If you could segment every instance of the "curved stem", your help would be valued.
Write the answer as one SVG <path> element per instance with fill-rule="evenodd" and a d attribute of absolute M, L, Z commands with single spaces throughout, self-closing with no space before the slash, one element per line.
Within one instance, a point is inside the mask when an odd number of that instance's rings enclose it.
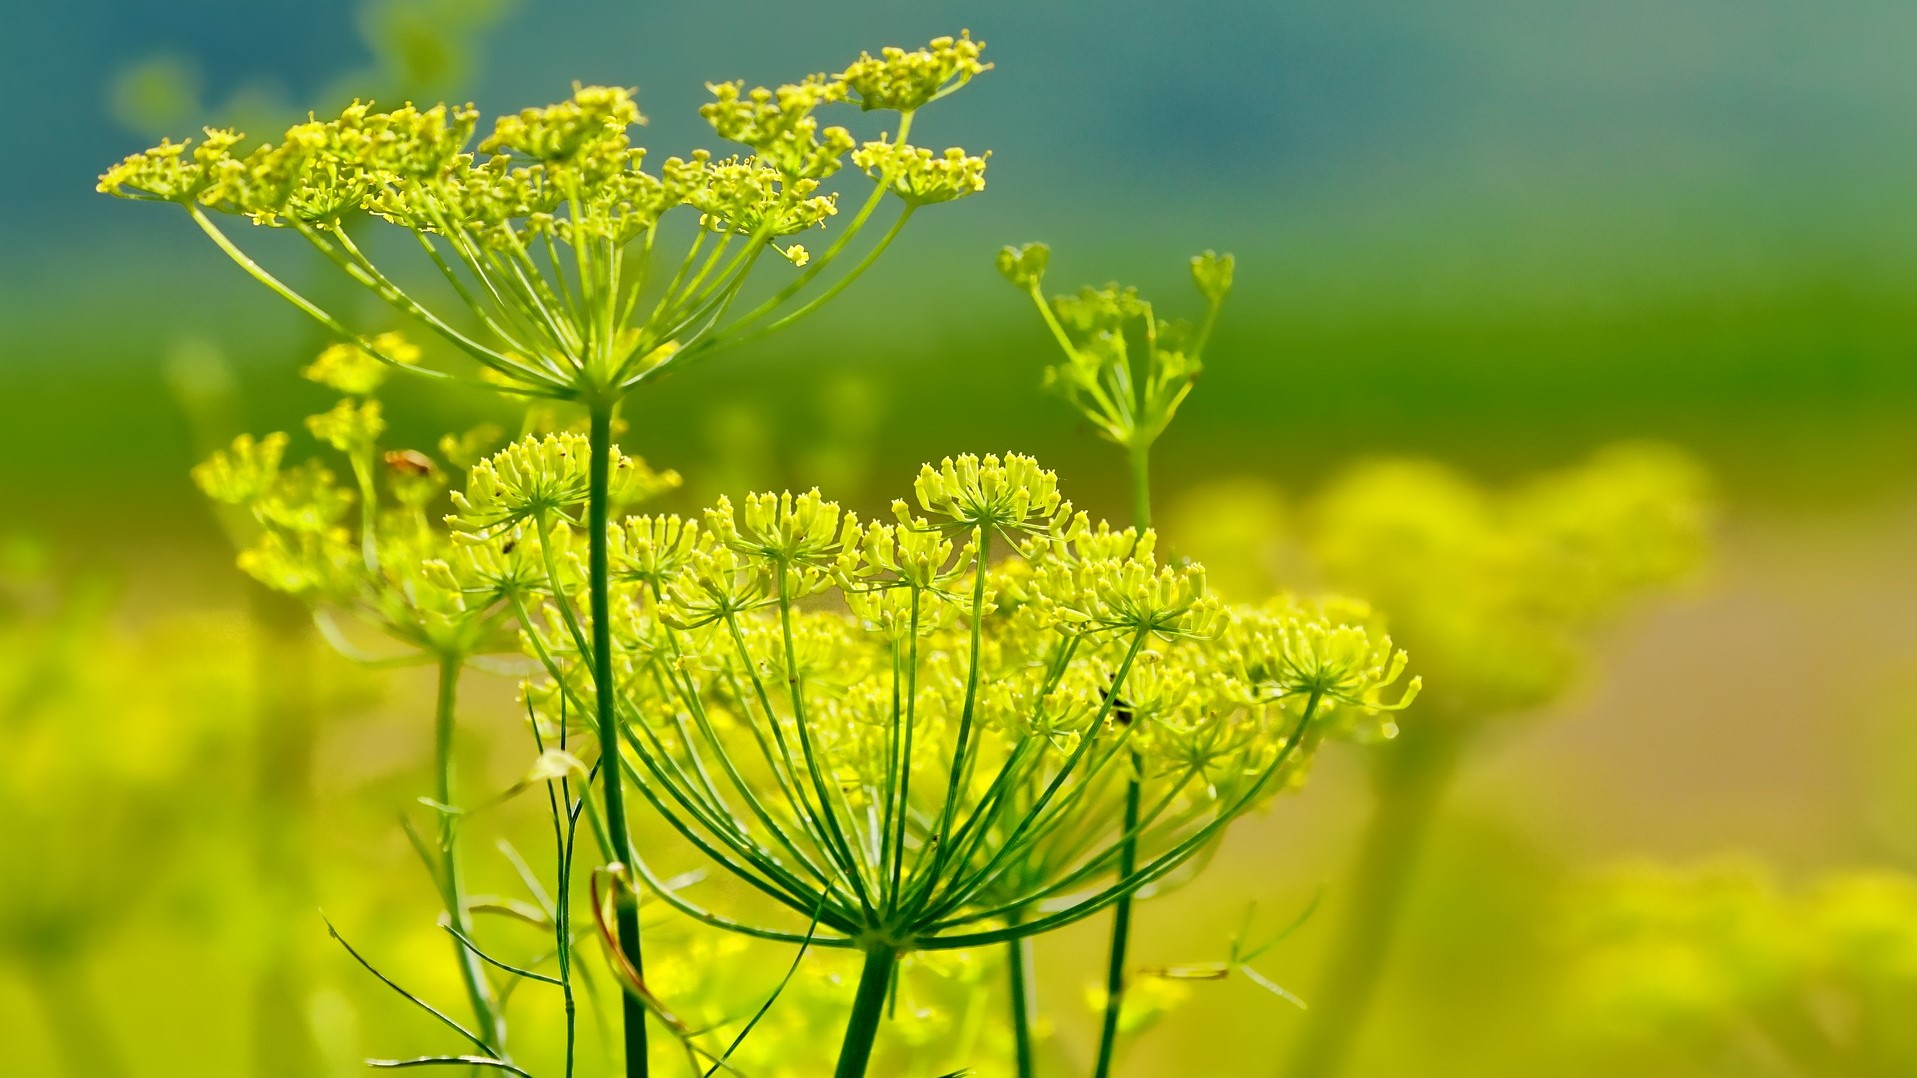
<path fill-rule="evenodd" d="M 898 955 L 890 947 L 880 946 L 867 951 L 837 1065 L 834 1072 L 835 1078 L 862 1078 L 866 1073 L 879 1026 L 882 1020 L 889 987 Z"/>
<path fill-rule="evenodd" d="M 453 750 L 458 679 L 463 664 L 459 657 L 448 654 L 439 663 L 435 715 L 435 799 L 441 807 L 439 832 L 440 874 L 448 922 L 460 934 L 471 940 L 474 931 L 465 904 L 461 872 L 457 855 L 458 819 L 453 813 Z M 453 949 L 481 1039 L 503 1050 L 506 1030 L 489 981 L 475 952 L 455 938 Z"/>
<path fill-rule="evenodd" d="M 1384 969 L 1404 899 L 1428 837 L 1430 824 L 1454 772 L 1459 748 L 1455 734 L 1418 723 L 1382 758 L 1373 813 L 1366 827 L 1346 901 L 1346 916 L 1316 993 L 1311 997 L 1312 1017 L 1284 1073 L 1291 1078 L 1331 1078 L 1344 1068 Z"/>
<path fill-rule="evenodd" d="M 445 373 L 398 362 L 281 281 L 247 255 L 196 206 L 188 206 L 188 212 L 194 221 L 232 261 L 262 284 L 344 340 L 351 342 L 371 356 L 392 367 L 410 371 L 420 376 L 440 380 L 450 380 L 451 376 Z"/>
<path fill-rule="evenodd" d="M 770 313 L 802 290 L 822 273 L 855 238 L 884 199 L 889 187 L 884 177 L 875 182 L 874 189 L 850 223 L 827 249 L 792 281 L 741 318 L 737 325 L 747 325 Z M 898 142 L 903 142 L 909 134 L 914 113 L 902 113 L 895 137 Z"/>
<path fill-rule="evenodd" d="M 753 341 L 787 326 L 825 305 L 857 280 L 875 263 L 901 232 L 916 210 L 916 206 L 908 203 L 884 235 L 858 263 L 812 300 L 771 323 L 746 333 L 726 343 L 741 344 Z"/>
<path fill-rule="evenodd" d="M 589 440 L 590 461 L 588 502 L 589 568 L 594 703 L 601 751 L 605 824 L 615 857 L 626 866 L 636 866 L 626 817 L 622 768 L 616 765 L 621 751 L 615 706 L 610 612 L 608 543 L 612 402 L 600 399 L 590 405 Z M 626 1078 L 646 1078 L 649 1070 L 645 1005 L 630 993 L 622 993 Z M 636 972 L 642 971 L 639 914 L 635 893 L 621 888 L 615 898 L 615 929 L 619 947 Z"/>

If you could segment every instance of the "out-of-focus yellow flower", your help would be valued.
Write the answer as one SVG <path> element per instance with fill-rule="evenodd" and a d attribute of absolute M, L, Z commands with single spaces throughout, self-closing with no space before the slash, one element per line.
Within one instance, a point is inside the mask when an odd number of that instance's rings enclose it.
<path fill-rule="evenodd" d="M 1917 879 L 1898 872 L 1871 870 L 1834 873 L 1794 892 L 1779 888 L 1766 871 L 1750 862 L 1726 861 L 1689 869 L 1634 864 L 1588 885 L 1578 897 L 1573 922 L 1578 951 L 1570 970 L 1568 1003 L 1575 1023 L 1593 1035 L 1660 1045 L 1671 1051 L 1757 1052 L 1812 1068 L 1865 1067 L 1872 1073 L 1903 1073 L 1917 1063 L 1917 1041 L 1908 1036 L 1900 1002 L 1917 998 Z"/>
<path fill-rule="evenodd" d="M 1456 721 L 1485 719 L 1541 705 L 1557 695 L 1577 671 L 1588 633 L 1641 593 L 1675 584 L 1698 566 L 1705 551 L 1711 515 L 1707 484 L 1695 463 L 1673 449 L 1623 445 L 1602 451 L 1581 465 L 1536 477 L 1507 490 L 1486 489 L 1441 466 L 1427 462 L 1389 461 L 1357 466 L 1318 495 L 1304 512 L 1304 543 L 1311 560 L 1332 586 L 1372 601 L 1391 615 L 1394 633 L 1415 651 L 1434 688 L 1419 711 Z"/>

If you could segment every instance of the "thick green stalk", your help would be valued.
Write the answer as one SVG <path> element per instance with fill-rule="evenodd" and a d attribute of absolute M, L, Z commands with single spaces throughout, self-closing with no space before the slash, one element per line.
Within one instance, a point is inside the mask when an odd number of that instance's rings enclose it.
<path fill-rule="evenodd" d="M 466 909 L 461 870 L 457 854 L 458 822 L 453 813 L 453 750 L 458 679 L 464 662 L 458 655 L 444 654 L 439 664 L 435 718 L 435 799 L 441 807 L 438 837 L 443 898 L 449 923 L 468 941 L 474 938 L 470 915 Z M 453 946 L 463 982 L 482 1039 L 503 1051 L 506 1031 L 494 994 L 479 957 L 464 942 L 455 938 Z"/>
<path fill-rule="evenodd" d="M 879 946 L 866 952 L 865 959 L 835 1072 L 835 1078 L 862 1078 L 866 1073 L 878 1030 L 883 1017 L 889 987 L 897 959 L 897 953 L 888 946 Z"/>
<path fill-rule="evenodd" d="M 1284 1073 L 1290 1078 L 1332 1078 L 1344 1069 L 1386 963 L 1403 903 L 1429 834 L 1431 822 L 1454 773 L 1459 746 L 1457 733 L 1426 723 L 1408 725 L 1400 740 L 1381 755 L 1373 813 L 1363 836 L 1354 873 L 1344 901 L 1345 918 L 1317 991 L 1311 997 L 1310 1019 Z"/>
<path fill-rule="evenodd" d="M 588 503 L 589 575 L 594 696 L 598 735 L 604 761 L 601 766 L 606 826 L 614 854 L 627 869 L 636 872 L 625 808 L 622 767 L 617 766 L 620 745 L 613 687 L 608 548 L 612 402 L 595 400 L 590 407 L 589 445 L 591 454 Z M 648 1073 L 646 1008 L 633 993 L 622 993 L 626 1078 L 644 1078 Z M 642 971 L 639 914 L 636 893 L 621 887 L 615 899 L 615 928 L 619 946 L 636 971 Z"/>
<path fill-rule="evenodd" d="M 1036 1071 L 1032 1026 L 1035 1013 L 1032 944 L 1030 937 L 1020 937 L 1006 943 L 1017 1078 L 1034 1078 Z"/>
<path fill-rule="evenodd" d="M 1118 1027 L 1126 984 L 1125 967 L 1129 943 L 1133 896 L 1128 893 L 1115 902 L 1108 956 L 1106 988 L 1107 994 L 1094 1072 L 1095 1078 L 1107 1078 L 1113 1065 Z M 1132 758 L 1133 773 L 1127 784 L 1122 828 L 1125 835 L 1118 854 L 1117 877 L 1122 880 L 1135 872 L 1137 856 L 1136 832 L 1139 816 L 1142 790 L 1139 758 L 1134 751 Z M 1141 533 L 1150 527 L 1149 442 L 1132 446 L 1128 453 L 1133 503 L 1133 524 Z"/>
<path fill-rule="evenodd" d="M 47 1029 L 65 1069 L 74 1078 L 123 1078 L 131 1073 L 105 1011 L 99 1005 L 99 999 L 72 955 L 64 955 L 29 963 L 27 980 L 44 1011 Z"/>

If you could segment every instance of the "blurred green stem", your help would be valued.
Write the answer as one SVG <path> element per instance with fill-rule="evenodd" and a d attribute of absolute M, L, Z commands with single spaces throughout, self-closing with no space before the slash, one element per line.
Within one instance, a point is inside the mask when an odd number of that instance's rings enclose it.
<path fill-rule="evenodd" d="M 266 914 L 256 953 L 252 1040 L 256 1072 L 304 1078 L 318 1074 L 322 1056 L 304 1007 L 305 984 L 297 941 L 306 935 L 305 913 L 312 904 L 307 831 L 317 713 L 313 692 L 314 638 L 309 614 L 302 602 L 255 584 L 247 588 L 250 615 L 258 635 L 255 647 L 255 808 L 252 821 L 253 869 Z"/>
<path fill-rule="evenodd" d="M 1463 739 L 1454 723 L 1433 716 L 1427 721 L 1408 725 L 1397 741 L 1379 752 L 1373 812 L 1362 838 L 1354 871 L 1343 901 L 1344 919 L 1316 992 L 1310 998 L 1310 1020 L 1285 1072 L 1288 1078 L 1333 1078 L 1344 1070 L 1387 960 L 1406 896 L 1429 836 L 1434 816 L 1455 774 Z"/>
<path fill-rule="evenodd" d="M 30 964 L 30 981 L 44 1013 L 51 1040 L 68 1073 L 77 1078 L 124 1078 L 130 1073 L 107 1018 L 81 968 L 71 958 L 57 957 Z"/>
<path fill-rule="evenodd" d="M 1133 525 L 1141 531 L 1151 528 L 1150 468 L 1149 461 L 1150 444 L 1131 447 L 1128 452 L 1129 457 L 1133 518 Z"/>
<path fill-rule="evenodd" d="M 614 403 L 601 399 L 590 403 L 588 521 L 592 662 L 597 731 L 601 748 L 605 822 L 614 855 L 629 872 L 636 872 L 624 801 L 622 769 L 618 764 L 620 743 L 615 707 L 609 588 L 609 554 L 608 549 L 610 464 L 613 447 L 611 429 Z M 649 1071 L 645 1006 L 634 993 L 622 993 L 624 1068 L 626 1078 L 645 1078 Z M 637 892 L 619 887 L 615 900 L 615 928 L 619 947 L 636 971 L 643 974 Z"/>
<path fill-rule="evenodd" d="M 253 889 L 258 898 L 260 929 L 251 942 L 253 984 L 249 1030 L 254 1073 L 290 1078 L 315 1078 L 323 1055 L 304 1007 L 309 979 L 302 966 L 300 942 L 308 937 L 307 913 L 313 908 L 308 827 L 319 710 L 314 690 L 315 636 L 310 613 L 304 602 L 249 580 L 244 591 L 251 639 L 252 804 L 247 816 Z M 183 340 L 167 364 L 167 380 L 189 424 L 196 455 L 202 458 L 223 447 L 240 424 L 240 407 L 231 366 L 216 346 Z M 256 525 L 239 507 L 220 506 L 215 517 L 235 550 L 250 546 Z"/>
<path fill-rule="evenodd" d="M 442 655 L 438 668 L 435 720 L 435 798 L 439 805 L 439 847 L 444 901 L 449 922 L 466 941 L 474 938 L 471 917 L 467 910 L 457 850 L 459 823 L 453 801 L 454 739 L 458 680 L 464 665 L 462 656 L 450 653 Z M 506 1030 L 493 993 L 480 959 L 467 944 L 455 938 L 453 946 L 463 981 L 482 1039 L 504 1053 Z"/>
<path fill-rule="evenodd" d="M 1128 893 L 1115 901 L 1107 964 L 1106 999 L 1094 1072 L 1095 1078 L 1108 1078 L 1114 1061 L 1116 1041 L 1126 982 L 1125 973 L 1134 896 Z M 1135 871 L 1137 855 L 1136 832 L 1141 804 L 1140 760 L 1135 750 L 1131 756 L 1132 772 L 1127 784 L 1121 830 L 1126 836 L 1120 846 L 1116 878 L 1123 880 Z M 1129 448 L 1128 456 L 1133 504 L 1133 524 L 1141 534 L 1151 527 L 1150 496 L 1149 442 L 1139 442 Z M 1130 714 L 1120 703 L 1113 716 L 1125 722 Z"/>

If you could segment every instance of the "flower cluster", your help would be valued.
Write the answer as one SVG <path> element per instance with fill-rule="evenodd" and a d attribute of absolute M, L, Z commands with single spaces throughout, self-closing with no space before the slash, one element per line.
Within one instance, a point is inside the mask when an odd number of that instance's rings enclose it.
<path fill-rule="evenodd" d="M 875 180 L 886 185 L 909 204 L 914 206 L 954 200 L 982 191 L 985 185 L 984 172 L 988 155 L 969 155 L 962 148 L 952 147 L 939 156 L 929 149 L 882 141 L 868 142 L 853 154 L 854 163 Z"/>
<path fill-rule="evenodd" d="M 901 221 L 919 207 L 981 191 L 985 158 L 955 148 L 941 156 L 903 142 L 913 112 L 982 73 L 979 44 L 963 37 L 861 58 L 836 77 L 818 74 L 775 88 L 716 82 L 703 113 L 718 136 L 747 148 L 744 156 L 723 156 L 701 149 L 648 166 L 648 151 L 632 144 L 631 131 L 645 120 L 627 88 L 576 85 L 569 100 L 498 117 L 484 137 L 473 106 L 404 106 L 384 112 L 358 100 L 333 118 L 308 117 L 275 141 L 252 143 L 235 131 L 209 130 L 201 141 L 164 142 L 105 171 L 98 189 L 129 199 L 177 203 L 246 271 L 378 362 L 414 368 L 417 357 L 395 356 L 291 288 L 240 249 L 214 219 L 224 213 L 298 233 L 352 280 L 479 362 L 493 385 L 516 395 L 581 400 L 615 399 L 665 366 L 739 336 L 801 293 L 852 241 L 888 193 L 902 202 Z M 435 309 L 370 256 L 354 234 L 369 215 L 414 234 L 426 276 L 450 287 L 466 310 L 455 316 Z M 825 188 L 849 153 L 874 182 L 870 198 L 817 261 L 802 245 L 774 242 L 826 225 L 838 212 L 839 192 Z M 768 248 L 806 270 L 773 299 L 734 319 L 726 319 L 760 253 Z M 860 147 L 843 126 L 821 124 L 822 110 L 849 103 L 901 112 L 896 129 Z M 679 211 L 701 225 L 683 259 L 658 258 L 662 222 Z M 789 319 L 832 296 L 870 264 L 876 249 L 835 284 L 787 315 Z M 648 280 L 653 265 L 666 266 L 671 279 Z"/>
<path fill-rule="evenodd" d="M 1003 248 L 997 258 L 998 272 L 1032 299 L 1066 358 L 1046 370 L 1046 385 L 1073 405 L 1108 440 L 1141 454 L 1164 432 L 1202 371 L 1202 355 L 1233 279 L 1234 259 L 1209 251 L 1191 258 L 1190 267 L 1194 283 L 1207 305 L 1199 324 L 1158 318 L 1151 304 L 1131 288 L 1112 284 L 1046 300 L 1041 287 L 1049 261 L 1049 250 L 1043 243 Z"/>
<path fill-rule="evenodd" d="M 1694 463 L 1673 451 L 1651 446 L 1620 446 L 1571 469 L 1545 474 L 1506 492 L 1488 491 L 1435 464 L 1387 461 L 1360 466 L 1332 484 L 1305 511 L 1306 540 L 1314 561 L 1333 585 L 1368 598 L 1391 612 L 1394 630 L 1408 642 L 1440 687 L 1425 707 L 1455 719 L 1482 719 L 1538 705 L 1555 695 L 1574 674 L 1588 631 L 1636 595 L 1678 581 L 1702 559 L 1710 518 L 1705 483 Z"/>
<path fill-rule="evenodd" d="M 1232 821 L 1298 780 L 1317 740 L 1403 703 L 1383 697 L 1405 660 L 1366 624 L 1333 620 L 1356 607 L 1299 604 L 1230 611 L 1205 594 L 1202 568 L 1158 566 L 1151 534 L 1094 526 L 1060 497 L 1056 478 L 1027 457 L 956 457 L 921 472 L 913 501 L 896 503 L 892 522 L 863 522 L 817 493 L 751 495 L 739 508 L 723 501 L 697 522 L 669 516 L 630 518 L 616 526 L 612 561 L 618 704 L 634 786 L 691 842 L 800 918 L 818 917 L 820 943 L 941 950 L 1072 922 L 1171 872 L 1207 846 Z M 563 579 L 545 588 L 550 614 L 530 627 L 527 646 L 546 664 L 548 681 L 528 691 L 554 724 L 561 709 L 587 715 L 596 686 L 577 658 L 582 612 Z M 698 919 L 777 938 L 801 938 L 792 927 L 761 926 L 696 906 L 640 864 L 668 901 Z M 531 458 L 524 442 L 475 468 L 463 506 Z M 1142 777 L 1148 810 L 1132 833 L 1118 826 L 1115 808 L 1132 776 Z M 1142 852 L 1134 872 L 1116 871 L 1116 849 L 1130 836 Z M 570 464 L 553 457 L 544 466 L 561 475 Z"/>
<path fill-rule="evenodd" d="M 381 450 L 381 402 L 357 394 L 306 421 L 313 436 L 343 457 L 352 478 L 347 482 L 318 458 L 286 464 L 291 439 L 285 433 L 241 437 L 194 468 L 194 479 L 209 499 L 244 509 L 258 527 L 252 541 L 239 555 L 240 568 L 269 588 L 303 598 L 314 606 L 330 630 L 334 613 L 348 612 L 429 658 L 515 650 L 511 601 L 548 582 L 544 556 L 562 557 L 566 524 L 574 524 L 584 503 L 589 453 L 580 435 L 559 432 L 518 442 L 478 463 L 464 492 L 453 492 L 449 528 L 433 510 L 446 501 L 447 471 L 440 462 L 468 459 L 474 448 L 498 436 L 487 428 L 442 440 L 438 458 L 416 449 Z M 386 368 L 349 345 L 327 348 L 304 372 L 309 379 L 354 394 L 371 393 Z M 676 473 L 651 471 L 643 462 L 617 453 L 609 468 L 616 502 L 634 505 L 678 486 Z M 402 338 L 383 334 L 380 343 L 394 355 L 409 356 L 416 350 Z M 470 541 L 459 533 L 505 536 L 492 543 Z"/>
<path fill-rule="evenodd" d="M 956 37 L 936 38 L 923 48 L 909 51 L 895 47 L 885 48 L 877 59 L 865 53 L 837 77 L 856 102 L 865 110 L 889 110 L 910 113 L 964 85 L 991 66 L 980 61 L 983 43 L 972 41 L 968 32 Z"/>

